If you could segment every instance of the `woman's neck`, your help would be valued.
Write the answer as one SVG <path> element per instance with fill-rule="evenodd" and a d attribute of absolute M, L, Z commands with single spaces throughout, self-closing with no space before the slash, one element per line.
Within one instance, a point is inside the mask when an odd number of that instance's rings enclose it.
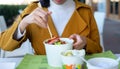
<path fill-rule="evenodd" d="M 74 4 L 74 1 L 72 0 L 66 0 L 65 3 L 61 4 L 57 4 L 55 3 L 51 0 L 50 1 L 50 7 L 57 9 L 57 8 L 61 10 L 67 8 L 68 8 Z"/>

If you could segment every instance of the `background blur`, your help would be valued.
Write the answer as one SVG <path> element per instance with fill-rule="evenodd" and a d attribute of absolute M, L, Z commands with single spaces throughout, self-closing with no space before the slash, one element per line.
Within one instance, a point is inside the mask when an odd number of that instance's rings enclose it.
<path fill-rule="evenodd" d="M 99 24 L 104 24 L 100 26 L 103 26 L 101 27 L 99 28 L 104 30 L 102 30 L 102 37 L 101 37 L 103 42 L 104 43 L 102 43 L 105 50 L 105 51 L 110 50 L 114 52 L 115 53 L 120 53 L 120 0 L 78 0 L 80 1 L 90 6 L 91 6 L 91 7 L 95 16 L 96 16 L 96 20 L 98 23 Z M 17 15 L 19 15 L 26 6 L 32 2 L 37 0 L 0 0 L 0 16 L 3 16 L 5 20 L 5 25 L 6 23 L 7 28 L 11 26 L 12 25 L 14 20 L 16 19 Z M 0 25 L 2 25 L 2 23 L 0 20 Z M 0 28 L 2 27 L 4 26 L 0 26 Z M 96 13 L 98 14 L 95 15 L 95 13 Z M 100 21 L 104 20 L 103 21 L 103 22 Z M 101 15 L 101 19 L 100 17 Z M 102 23 L 99 23 L 100 22 Z"/>

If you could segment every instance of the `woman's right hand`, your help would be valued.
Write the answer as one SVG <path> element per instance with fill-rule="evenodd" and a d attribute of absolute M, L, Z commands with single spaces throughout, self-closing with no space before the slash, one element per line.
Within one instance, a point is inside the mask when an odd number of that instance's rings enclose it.
<path fill-rule="evenodd" d="M 47 12 L 42 9 L 42 8 L 39 7 L 37 8 L 31 13 L 22 19 L 22 20 L 19 25 L 21 33 L 24 31 L 29 24 L 34 23 L 43 28 L 47 28 L 48 18 L 48 17 L 51 13 L 52 12 Z"/>

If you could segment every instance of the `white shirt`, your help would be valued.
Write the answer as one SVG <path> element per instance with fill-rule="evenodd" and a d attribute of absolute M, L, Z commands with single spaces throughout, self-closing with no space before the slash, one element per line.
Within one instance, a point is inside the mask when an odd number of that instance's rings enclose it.
<path fill-rule="evenodd" d="M 75 2 L 72 0 L 66 0 L 65 3 L 64 3 L 60 5 L 55 4 L 52 0 L 50 0 L 50 7 L 48 7 L 48 10 L 52 12 L 51 16 L 57 31 L 59 35 L 60 36 L 61 36 L 63 32 L 65 27 L 72 15 L 75 9 Z M 23 36 L 25 35 L 20 33 L 20 29 L 18 25 L 18 30 L 17 39 L 19 39 Z"/>
<path fill-rule="evenodd" d="M 65 0 L 67 1 L 63 4 L 59 5 L 55 4 L 52 0 L 50 0 L 50 7 L 48 7 L 48 10 L 51 11 L 52 11 L 52 12 L 51 16 L 55 26 L 60 37 L 62 35 L 62 31 L 63 32 L 65 27 L 73 13 L 75 8 L 75 4 L 73 0 Z"/>

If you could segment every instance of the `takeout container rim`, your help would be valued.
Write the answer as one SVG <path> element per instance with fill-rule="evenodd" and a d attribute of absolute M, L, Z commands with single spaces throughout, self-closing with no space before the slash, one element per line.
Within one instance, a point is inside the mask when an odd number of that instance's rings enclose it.
<path fill-rule="evenodd" d="M 50 46 L 57 46 L 55 47 L 63 46 L 71 44 L 73 44 L 74 40 L 69 38 L 61 38 L 59 39 L 64 41 L 64 39 L 69 40 L 71 41 L 69 42 L 70 41 L 66 41 L 65 40 L 66 44 L 56 45 L 54 45 L 46 43 L 50 38 L 49 38 L 45 40 L 44 39 L 43 43 Z M 71 42 L 71 43 L 70 44 L 70 42 Z"/>
<path fill-rule="evenodd" d="M 70 58 L 79 57 L 77 58 L 82 57 L 84 58 L 85 56 L 85 50 L 83 55 L 75 56 L 65 56 L 64 53 L 68 51 L 74 51 L 72 50 L 66 50 L 64 51 L 63 51 L 60 53 L 62 57 Z M 76 50 L 79 51 L 81 50 Z M 83 48 L 82 50 L 84 50 Z"/>

